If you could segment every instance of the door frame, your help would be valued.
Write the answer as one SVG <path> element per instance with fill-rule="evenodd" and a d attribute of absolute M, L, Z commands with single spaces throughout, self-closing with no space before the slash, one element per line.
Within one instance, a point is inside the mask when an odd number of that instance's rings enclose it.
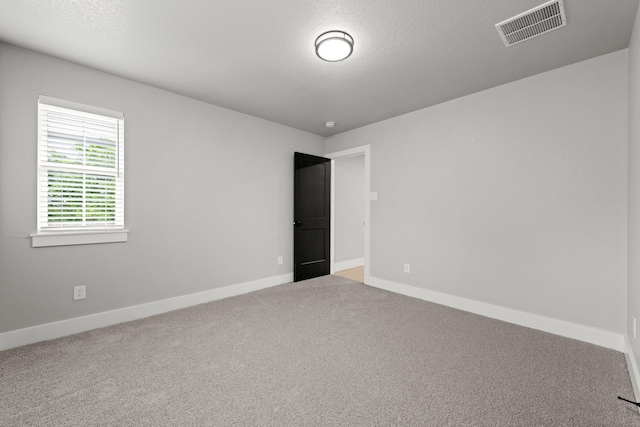
<path fill-rule="evenodd" d="M 370 163 L 371 158 L 370 153 L 370 144 L 356 147 L 326 154 L 324 157 L 331 159 L 331 167 L 333 172 L 331 175 L 331 204 L 330 209 L 331 213 L 330 220 L 330 271 L 332 275 L 335 271 L 335 175 L 335 159 L 364 155 L 364 192 L 363 196 L 364 210 L 364 277 L 365 283 L 370 283 L 370 183 L 371 172 Z"/>

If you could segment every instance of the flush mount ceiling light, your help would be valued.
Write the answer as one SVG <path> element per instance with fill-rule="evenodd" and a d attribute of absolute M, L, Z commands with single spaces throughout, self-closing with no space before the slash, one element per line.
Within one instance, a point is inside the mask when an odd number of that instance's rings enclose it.
<path fill-rule="evenodd" d="M 315 50 L 318 57 L 329 62 L 336 62 L 341 61 L 349 57 L 353 51 L 354 40 L 350 35 L 342 31 L 330 31 L 322 34 L 315 40 Z"/>

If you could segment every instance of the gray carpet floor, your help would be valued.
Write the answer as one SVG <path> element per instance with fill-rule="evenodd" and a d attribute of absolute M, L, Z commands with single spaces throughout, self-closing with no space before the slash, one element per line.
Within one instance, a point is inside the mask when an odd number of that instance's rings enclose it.
<path fill-rule="evenodd" d="M 277 287 L 80 334 L 0 352 L 0 426 L 189 425 L 306 426 L 365 425 L 440 426 L 640 426 L 640 415 L 616 396 L 633 396 L 623 353 L 387 292 L 332 275 Z"/>

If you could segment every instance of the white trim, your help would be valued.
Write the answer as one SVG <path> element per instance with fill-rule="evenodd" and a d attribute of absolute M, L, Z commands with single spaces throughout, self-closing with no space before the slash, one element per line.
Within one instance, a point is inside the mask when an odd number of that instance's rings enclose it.
<path fill-rule="evenodd" d="M 20 346 L 53 339 L 94 329 L 143 318 L 175 310 L 268 288 L 293 281 L 293 273 L 282 275 L 205 291 L 114 310 L 31 327 L 8 332 L 0 333 L 0 351 Z"/>
<path fill-rule="evenodd" d="M 365 265 L 364 258 L 357 258 L 359 259 L 355 259 L 339 262 L 333 264 L 335 271 L 339 271 L 348 269 Z"/>
<path fill-rule="evenodd" d="M 625 345 L 625 356 L 626 362 L 634 393 L 636 401 L 640 401 L 640 373 L 633 350 L 629 341 L 629 338 L 626 334 L 624 339 Z"/>
<path fill-rule="evenodd" d="M 31 234 L 33 248 L 43 247 L 74 245 L 93 244 L 108 243 L 127 242 L 129 230 L 96 230 L 94 231 L 62 232 L 48 232 Z"/>
<path fill-rule="evenodd" d="M 80 111 L 91 114 L 109 117 L 120 120 L 124 120 L 124 114 L 121 112 L 76 102 L 42 95 L 39 95 L 38 102 L 52 106 Z"/>
<path fill-rule="evenodd" d="M 371 154 L 370 145 L 365 145 L 336 152 L 325 154 L 325 157 L 333 159 L 350 157 L 360 155 L 364 155 L 364 192 L 363 197 L 365 222 L 364 227 L 364 279 L 367 284 L 370 279 L 370 203 L 369 199 L 371 170 Z M 335 243 L 335 232 L 334 228 L 335 218 L 335 213 L 333 207 L 335 203 L 334 196 L 334 179 L 335 173 L 332 173 L 331 212 L 331 218 L 330 222 L 331 232 L 331 238 L 330 247 L 331 253 L 330 257 L 331 263 L 331 273 L 336 271 L 334 263 Z M 332 160 L 332 167 L 335 165 Z"/>
<path fill-rule="evenodd" d="M 335 263 L 335 188 L 336 162 L 332 158 L 331 162 L 331 172 L 330 195 L 330 274 L 334 274 L 335 272 L 340 270 L 336 268 Z"/>
<path fill-rule="evenodd" d="M 523 326 L 609 348 L 620 352 L 624 352 L 624 336 L 621 334 L 540 315 L 525 312 L 465 298 L 398 283 L 370 276 L 370 280 L 366 284 L 400 294 L 424 300 L 469 312 Z"/>

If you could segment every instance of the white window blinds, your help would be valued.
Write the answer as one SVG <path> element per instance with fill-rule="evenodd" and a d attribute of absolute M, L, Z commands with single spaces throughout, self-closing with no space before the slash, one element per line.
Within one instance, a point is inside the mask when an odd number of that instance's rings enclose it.
<path fill-rule="evenodd" d="M 39 118 L 38 133 L 38 232 L 112 229 L 124 229 L 124 119 L 122 113 L 40 96 L 38 104 Z"/>

